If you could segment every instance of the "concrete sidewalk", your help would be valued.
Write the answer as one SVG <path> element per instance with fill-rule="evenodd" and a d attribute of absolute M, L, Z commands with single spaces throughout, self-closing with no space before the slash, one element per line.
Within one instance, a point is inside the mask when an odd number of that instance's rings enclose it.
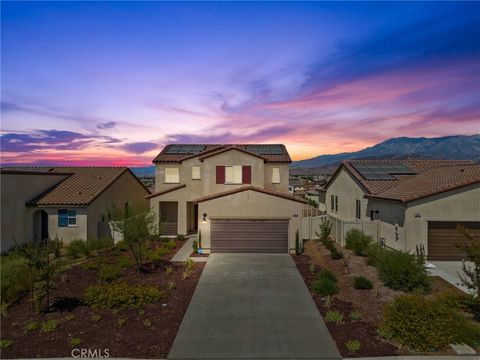
<path fill-rule="evenodd" d="M 466 293 L 469 293 L 468 289 L 461 283 L 460 278 L 458 274 L 462 272 L 462 261 L 430 261 L 435 267 L 435 269 L 429 269 L 430 273 L 438 276 Z M 467 266 L 473 266 L 472 262 L 467 262 Z"/>
<path fill-rule="evenodd" d="M 301 277 L 289 254 L 211 254 L 183 320 L 169 355 L 169 359 L 341 359 L 340 354 Z"/>
<path fill-rule="evenodd" d="M 190 258 L 191 259 L 195 262 L 207 262 L 208 258 L 209 257 L 190 257 L 191 254 L 193 250 L 193 241 L 197 239 L 197 235 L 195 234 L 196 235 L 191 235 L 188 240 L 184 243 L 177 253 L 173 256 L 171 261 L 174 262 L 184 262 L 188 259 Z"/>

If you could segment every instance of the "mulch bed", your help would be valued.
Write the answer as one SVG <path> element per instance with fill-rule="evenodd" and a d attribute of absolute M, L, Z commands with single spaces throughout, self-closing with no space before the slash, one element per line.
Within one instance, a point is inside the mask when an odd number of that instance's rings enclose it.
<path fill-rule="evenodd" d="M 195 252 L 192 251 L 192 255 L 191 253 L 190 257 L 207 257 L 210 255 L 208 254 L 203 254 L 202 252 L 202 254 Z"/>
<path fill-rule="evenodd" d="M 350 321 L 350 312 L 358 308 L 351 302 L 343 300 L 336 296 L 330 309 L 327 309 L 324 305 L 324 301 L 321 296 L 311 292 L 312 297 L 321 315 L 324 317 L 329 310 L 335 310 L 343 314 L 344 321 L 340 324 L 326 322 L 327 327 L 335 342 L 342 356 L 351 357 L 378 356 L 392 356 L 401 354 L 398 348 L 391 343 L 383 340 L 377 336 L 376 327 L 365 320 L 366 313 L 362 312 L 362 320 L 358 321 Z M 304 280 L 307 287 L 311 289 L 313 283 L 317 277 L 317 272 L 322 269 L 317 266 L 314 274 L 310 273 L 309 266 L 311 259 L 309 255 L 292 256 L 298 269 Z M 347 348 L 345 343 L 350 340 L 358 340 L 361 345 L 360 349 L 355 353 L 351 353 Z M 371 291 L 357 290 L 361 292 L 356 295 L 364 301 L 371 301 L 372 296 Z M 338 285 L 341 290 L 342 286 L 340 281 L 341 275 L 336 273 L 339 280 Z"/>
<path fill-rule="evenodd" d="M 152 358 L 166 358 L 193 294 L 205 263 L 195 263 L 187 279 L 181 278 L 185 268 L 185 264 L 171 263 L 169 260 L 184 241 L 176 241 L 178 247 L 165 257 L 159 266 L 149 263 L 145 264 L 145 273 L 138 275 L 134 266 L 124 269 L 121 280 L 133 285 L 154 285 L 165 292 L 165 297 L 158 302 L 138 308 L 121 310 L 117 312 L 91 309 L 81 302 L 81 296 L 87 286 L 97 283 L 96 270 L 85 270 L 76 265 L 69 269 L 51 292 L 51 298 L 55 306 L 49 313 L 31 315 L 28 295 L 9 307 L 1 322 L 2 339 L 7 339 L 13 341 L 9 347 L 2 349 L 1 358 L 70 357 L 73 349 L 97 349 L 97 356 L 104 355 L 107 348 L 109 357 Z M 54 330 L 46 333 L 38 329 L 28 332 L 23 329 L 27 324 L 33 321 L 40 323 L 52 319 L 56 320 L 60 325 Z M 101 254 L 113 261 L 116 253 L 110 252 Z M 80 345 L 70 345 L 71 338 L 81 339 Z M 173 291 L 168 291 L 168 283 L 173 281 L 177 287 Z M 68 314 L 73 314 L 75 318 L 69 321 L 64 317 Z M 100 319 L 96 321 L 91 318 L 92 315 L 100 315 Z M 165 269 L 170 266 L 173 270 L 169 275 Z"/>

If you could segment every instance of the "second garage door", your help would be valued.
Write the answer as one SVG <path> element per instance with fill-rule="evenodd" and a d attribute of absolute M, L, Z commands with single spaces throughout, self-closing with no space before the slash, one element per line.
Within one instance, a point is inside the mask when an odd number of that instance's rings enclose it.
<path fill-rule="evenodd" d="M 225 220 L 211 220 L 211 252 L 216 253 L 226 252 L 249 253 L 288 253 L 288 220 Z"/>
<path fill-rule="evenodd" d="M 431 260 L 462 260 L 466 257 L 462 250 L 455 245 L 467 242 L 466 238 L 458 232 L 456 228 L 457 224 L 456 222 L 428 222 L 428 258 Z M 474 241 L 480 241 L 480 222 L 462 222 L 459 224 L 465 226 L 474 237 Z"/>

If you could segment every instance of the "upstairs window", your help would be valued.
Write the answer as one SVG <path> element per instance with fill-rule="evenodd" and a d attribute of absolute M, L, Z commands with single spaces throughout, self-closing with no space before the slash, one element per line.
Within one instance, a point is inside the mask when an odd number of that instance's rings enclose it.
<path fill-rule="evenodd" d="M 192 180 L 200 180 L 201 178 L 201 170 L 200 166 L 193 166 L 192 169 Z"/>
<path fill-rule="evenodd" d="M 336 195 L 331 195 L 331 211 L 338 212 L 338 196 Z"/>
<path fill-rule="evenodd" d="M 242 184 L 242 166 L 225 166 L 225 184 Z"/>
<path fill-rule="evenodd" d="M 355 209 L 356 219 L 361 219 L 361 201 L 357 199 L 356 201 L 355 199 Z"/>
<path fill-rule="evenodd" d="M 335 195 L 335 211 L 338 212 L 338 197 L 339 196 Z"/>
<path fill-rule="evenodd" d="M 61 227 L 73 227 L 77 226 L 77 215 L 76 210 L 59 209 L 58 212 L 58 226 Z"/>
<path fill-rule="evenodd" d="M 272 169 L 272 183 L 275 184 L 279 184 L 280 182 L 280 169 L 275 167 L 273 168 Z"/>
<path fill-rule="evenodd" d="M 177 168 L 165 168 L 165 183 L 179 183 L 179 169 Z"/>

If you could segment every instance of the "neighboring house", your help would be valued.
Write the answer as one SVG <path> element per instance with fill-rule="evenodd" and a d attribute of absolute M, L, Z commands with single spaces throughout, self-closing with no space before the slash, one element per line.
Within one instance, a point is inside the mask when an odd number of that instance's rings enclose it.
<path fill-rule="evenodd" d="M 301 222 L 302 210 L 306 201 L 288 194 L 289 166 L 291 159 L 284 145 L 189 145 L 175 144 L 166 146 L 153 161 L 156 168 L 155 192 L 147 197 L 150 201 L 152 211 L 157 212 L 162 232 L 167 235 L 184 234 L 200 231 L 201 235 L 201 246 L 205 252 L 286 252 L 295 250 L 295 234 L 297 230 L 301 233 Z"/>
<path fill-rule="evenodd" d="M 289 182 L 288 191 L 291 193 L 293 193 L 306 190 L 304 188 L 303 182 L 301 179 L 292 177 L 293 178 L 289 178 Z"/>
<path fill-rule="evenodd" d="M 145 197 L 149 192 L 128 168 L 123 167 L 5 167 L 0 170 L 1 186 L 1 252 L 7 251 L 17 244 L 21 245 L 29 241 L 58 238 L 67 243 L 74 239 L 80 239 L 95 238 L 112 235 L 109 225 L 108 217 L 105 213 L 109 206 L 117 206 L 123 209 L 126 204 L 132 204 L 142 202 L 146 204 Z"/>
<path fill-rule="evenodd" d="M 322 188 L 316 188 L 311 190 L 307 191 L 306 195 L 307 199 L 310 199 L 316 202 L 317 204 L 318 209 L 322 211 L 326 211 L 325 196 L 325 190 Z"/>
<path fill-rule="evenodd" d="M 342 163 L 326 186 L 326 202 L 328 214 L 335 218 L 349 222 L 378 222 L 378 238 L 383 240 L 388 247 L 415 252 L 417 245 L 423 245 L 429 258 L 436 260 L 458 260 L 465 256 L 455 245 L 463 239 L 455 229 L 457 223 L 463 225 L 480 237 L 480 166 L 472 161 L 428 160 L 350 160 Z"/>

